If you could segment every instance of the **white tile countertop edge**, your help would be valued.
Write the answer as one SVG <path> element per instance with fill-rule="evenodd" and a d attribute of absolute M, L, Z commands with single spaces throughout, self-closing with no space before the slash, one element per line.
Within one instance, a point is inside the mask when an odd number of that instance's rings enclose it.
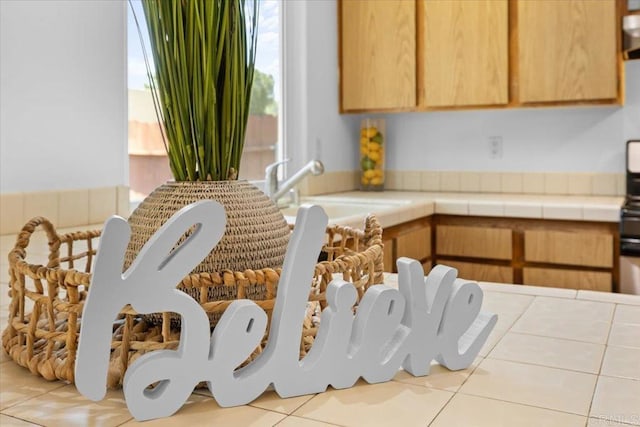
<path fill-rule="evenodd" d="M 598 302 L 612 303 L 624 305 L 640 306 L 640 295 L 622 294 L 583 290 L 579 290 L 527 285 L 484 282 L 477 282 L 483 291 L 488 292 L 496 292 L 544 297 L 549 297 L 582 300 Z M 384 283 L 389 286 L 393 287 L 397 287 L 397 273 L 384 273 Z"/>
<path fill-rule="evenodd" d="M 303 200 L 312 203 L 374 203 L 378 205 L 388 203 L 388 208 L 372 210 L 378 217 L 383 227 L 388 227 L 433 214 L 503 217 L 541 219 L 606 222 L 620 222 L 620 209 L 624 197 L 535 195 L 504 194 L 388 191 L 376 192 L 351 191 L 310 197 Z M 362 214 L 349 217 L 339 218 L 334 223 L 352 226 L 361 226 Z"/>

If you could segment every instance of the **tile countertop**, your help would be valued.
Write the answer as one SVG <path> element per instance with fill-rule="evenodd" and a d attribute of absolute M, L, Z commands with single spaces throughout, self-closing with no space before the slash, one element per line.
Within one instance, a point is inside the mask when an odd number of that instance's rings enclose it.
<path fill-rule="evenodd" d="M 636 296 L 514 285 L 479 283 L 484 290 L 483 310 L 499 314 L 498 323 L 473 365 L 463 371 L 449 371 L 434 362 L 429 376 L 413 377 L 400 370 L 391 382 L 371 385 L 361 381 L 353 388 L 280 400 L 274 392 L 267 392 L 249 405 L 231 408 L 220 408 L 206 390 L 193 393 L 185 406 L 171 418 L 143 423 L 149 426 L 197 425 L 288 426 L 427 426 L 440 427 L 473 425 L 478 427 L 521 426 L 595 427 L 640 425 L 640 297 Z M 111 390 L 104 401 L 91 402 L 79 394 L 73 385 L 45 381 L 11 361 L 4 351 L 0 351 L 0 426 L 67 426 L 74 425 L 127 426 L 137 424 L 127 410 L 121 390 Z M 7 322 L 8 299 L 4 290 L 0 296 L 2 324 Z M 397 284 L 397 275 L 386 275 L 385 282 L 392 287 Z"/>
<path fill-rule="evenodd" d="M 384 228 L 436 213 L 440 214 L 545 219 L 583 221 L 620 222 L 620 208 L 623 202 L 624 197 L 534 195 L 473 193 L 419 192 L 393 191 L 373 192 L 351 191 L 303 198 L 303 202 L 321 204 L 359 203 L 372 205 L 371 212 L 376 214 Z M 352 226 L 361 226 L 363 214 L 335 218 L 329 213 L 331 222 Z M 289 221 L 293 222 L 293 217 L 287 217 Z"/>

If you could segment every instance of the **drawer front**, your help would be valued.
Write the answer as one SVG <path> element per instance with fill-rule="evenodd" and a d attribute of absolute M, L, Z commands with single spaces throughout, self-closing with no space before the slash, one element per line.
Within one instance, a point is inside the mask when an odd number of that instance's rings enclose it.
<path fill-rule="evenodd" d="M 432 263 L 431 261 L 427 261 L 422 264 L 423 270 L 425 275 L 429 274 L 432 268 Z"/>
<path fill-rule="evenodd" d="M 431 253 L 431 227 L 423 227 L 402 234 L 397 236 L 396 241 L 396 249 L 397 257 L 408 257 L 420 261 L 430 257 Z"/>
<path fill-rule="evenodd" d="M 558 269 L 540 268 L 527 267 L 523 269 L 523 283 L 526 285 L 531 285 L 557 287 L 573 289 L 592 290 L 610 292 L 612 291 L 612 274 L 604 272 L 582 271 Z"/>
<path fill-rule="evenodd" d="M 541 262 L 570 265 L 600 267 L 609 268 L 613 267 L 613 236 L 606 234 L 590 234 L 574 232 L 534 230 L 526 230 L 524 234 L 525 247 L 524 252 L 525 262 Z"/>
<path fill-rule="evenodd" d="M 395 265 L 395 261 L 393 257 L 393 240 L 383 240 L 383 266 L 385 272 L 395 272 L 396 268 Z"/>
<path fill-rule="evenodd" d="M 450 261 L 446 260 L 438 263 L 447 266 L 452 267 L 457 269 L 459 278 L 477 281 L 482 281 L 502 283 L 513 283 L 513 272 L 512 268 L 504 266 L 488 265 L 487 264 Z"/>
<path fill-rule="evenodd" d="M 437 231 L 436 244 L 436 254 L 443 255 L 473 257 L 489 259 L 507 260 L 511 260 L 512 256 L 512 231 L 509 229 L 463 226 L 439 225 L 436 230 Z"/>

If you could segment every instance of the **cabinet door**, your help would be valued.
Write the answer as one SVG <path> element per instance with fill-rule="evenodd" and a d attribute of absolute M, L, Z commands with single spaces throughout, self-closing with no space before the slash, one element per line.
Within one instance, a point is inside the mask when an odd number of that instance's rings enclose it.
<path fill-rule="evenodd" d="M 519 102 L 524 103 L 615 99 L 617 95 L 616 22 L 616 0 L 576 0 L 542 1 L 519 0 L 517 12 L 519 91 Z"/>
<path fill-rule="evenodd" d="M 523 284 L 527 285 L 544 286 L 585 290 L 591 290 L 608 292 L 612 292 L 612 274 L 607 272 L 587 271 L 547 268 L 541 268 L 525 267 L 523 270 Z"/>
<path fill-rule="evenodd" d="M 430 257 L 431 255 L 431 231 L 430 227 L 424 227 L 404 233 L 397 236 L 396 243 L 397 257 L 408 257 L 420 261 Z"/>
<path fill-rule="evenodd" d="M 423 59 L 424 103 L 430 107 L 495 105 L 508 103 L 508 0 L 474 0 L 458 1 L 424 0 L 424 50 Z"/>
<path fill-rule="evenodd" d="M 415 0 L 377 0 L 373 1 L 351 0 L 341 0 L 340 5 L 341 59 L 341 98 L 343 111 L 354 110 L 406 109 L 416 107 L 416 37 Z"/>
<path fill-rule="evenodd" d="M 436 229 L 436 254 L 444 256 L 454 256 L 479 258 L 501 260 L 512 260 L 512 229 L 468 226 L 444 225 L 438 225 Z"/>
<path fill-rule="evenodd" d="M 610 268 L 614 267 L 614 235 L 602 233 L 590 233 L 585 231 L 569 232 L 550 230 L 524 230 L 524 255 L 525 261 L 530 262 L 550 263 L 579 266 Z"/>
<path fill-rule="evenodd" d="M 509 284 L 514 283 L 513 270 L 511 267 L 505 266 L 494 265 L 483 263 L 476 263 L 456 261 L 446 260 L 437 263 L 454 268 L 458 269 L 458 277 L 462 279 L 478 281 L 483 281 L 499 283 L 505 283 Z"/>

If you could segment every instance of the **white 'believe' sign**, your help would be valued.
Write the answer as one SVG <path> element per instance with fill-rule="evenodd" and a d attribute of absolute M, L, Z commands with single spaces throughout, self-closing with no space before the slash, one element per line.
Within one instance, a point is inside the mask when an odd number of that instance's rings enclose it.
<path fill-rule="evenodd" d="M 258 397 L 271 385 L 282 398 L 325 391 L 329 385 L 338 389 L 352 387 L 360 376 L 370 383 L 390 381 L 401 367 L 415 376 L 428 375 L 432 359 L 452 370 L 464 369 L 472 363 L 498 319 L 495 314 L 480 312 L 483 295 L 477 283 L 456 279 L 457 270 L 437 265 L 425 279 L 419 262 L 405 258 L 398 259 L 399 291 L 384 285 L 374 285 L 367 290 L 354 314 L 352 308 L 357 299 L 353 284 L 336 279 L 327 287 L 327 302 L 315 342 L 307 355 L 299 361 L 299 343 L 315 264 L 321 247 L 328 218 L 320 206 L 301 207 L 289 244 L 280 280 L 266 348 L 256 359 L 240 369 L 236 369 L 260 343 L 268 326 L 266 313 L 250 300 L 237 300 L 230 305 L 211 334 L 207 315 L 195 299 L 174 288 L 211 250 L 223 235 L 226 219 L 223 207 L 214 201 L 201 201 L 185 207 L 171 218 L 146 244 L 128 270 L 122 273 L 125 250 L 130 237 L 130 226 L 121 217 L 112 217 L 105 224 L 83 313 L 75 375 L 77 389 L 91 400 L 101 400 L 105 396 L 113 320 L 124 305 L 129 304 L 139 313 L 176 312 L 183 318 L 179 349 L 154 351 L 141 357 L 128 368 L 124 380 L 124 394 L 129 410 L 138 421 L 169 416 L 181 408 L 198 382 L 205 380 L 219 406 L 245 405 Z M 175 242 L 195 224 L 194 232 L 174 251 Z"/>

